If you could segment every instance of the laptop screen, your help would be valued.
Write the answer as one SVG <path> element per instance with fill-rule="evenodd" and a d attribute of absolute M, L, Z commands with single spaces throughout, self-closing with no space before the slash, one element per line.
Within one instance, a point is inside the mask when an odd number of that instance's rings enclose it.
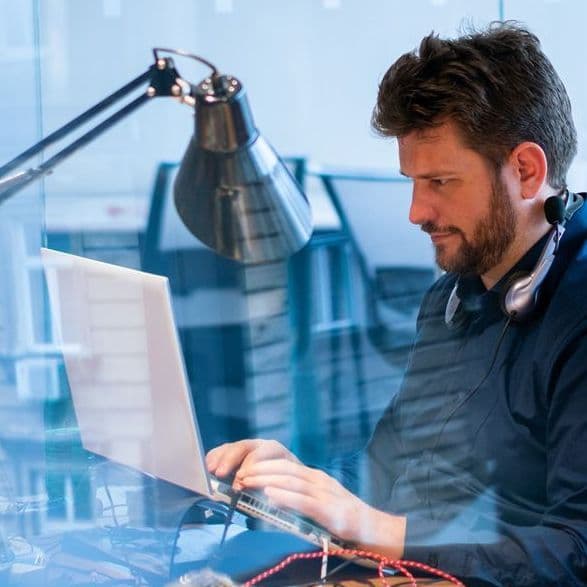
<path fill-rule="evenodd" d="M 74 407 L 84 448 L 114 461 L 204 495 L 211 496 L 211 488 L 204 460 L 203 450 L 174 321 L 167 278 L 43 248 L 41 254 L 48 286 L 51 316 L 56 338 L 62 350 Z"/>

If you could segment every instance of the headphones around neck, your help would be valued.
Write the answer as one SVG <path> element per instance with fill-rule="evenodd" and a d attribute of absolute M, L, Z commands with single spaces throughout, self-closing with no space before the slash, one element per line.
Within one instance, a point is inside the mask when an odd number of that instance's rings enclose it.
<path fill-rule="evenodd" d="M 546 243 L 534 268 L 529 272 L 516 272 L 508 280 L 502 289 L 501 298 L 501 307 L 506 316 L 517 321 L 522 321 L 532 314 L 536 307 L 540 288 L 551 266 L 558 251 L 560 240 L 565 230 L 566 223 L 584 203 L 584 195 L 574 193 L 567 191 L 561 195 L 566 195 L 566 201 L 559 195 L 549 197 L 545 202 L 544 208 L 546 219 L 553 227 L 548 236 Z M 450 327 L 456 327 L 460 321 L 457 317 L 461 303 L 458 294 L 458 278 L 449 297 L 445 310 L 445 324 Z"/>

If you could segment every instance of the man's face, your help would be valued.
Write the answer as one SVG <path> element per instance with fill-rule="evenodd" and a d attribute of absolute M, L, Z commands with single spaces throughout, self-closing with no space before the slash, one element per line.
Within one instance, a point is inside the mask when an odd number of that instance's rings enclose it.
<path fill-rule="evenodd" d="M 423 132 L 412 132 L 399 140 L 400 165 L 402 173 L 413 180 L 413 191 L 410 212 L 410 221 L 429 234 L 436 251 L 436 261 L 443 270 L 463 274 L 484 274 L 502 261 L 514 239 L 516 230 L 516 216 L 506 187 L 487 162 L 481 155 L 465 146 L 454 125 L 448 122 L 436 128 Z"/>

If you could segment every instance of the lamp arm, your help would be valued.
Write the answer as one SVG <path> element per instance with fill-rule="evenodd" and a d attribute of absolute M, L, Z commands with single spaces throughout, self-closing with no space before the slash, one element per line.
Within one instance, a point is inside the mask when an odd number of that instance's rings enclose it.
<path fill-rule="evenodd" d="M 58 165 L 67 158 L 84 146 L 92 141 L 115 124 L 143 105 L 147 101 L 151 99 L 147 94 L 143 94 L 106 119 L 102 122 L 35 168 L 31 168 L 14 176 L 10 177 L 5 180 L 0 180 L 0 190 L 4 181 L 9 185 L 0 192 L 0 204 L 22 189 L 42 176 L 48 174 Z"/>
<path fill-rule="evenodd" d="M 149 69 L 101 101 L 32 146 L 0 168 L 0 204 L 22 189 L 42 176 L 48 174 L 65 159 L 84 146 L 92 141 L 112 126 L 136 110 L 152 97 L 163 96 L 181 98 L 182 86 L 187 84 L 179 75 L 171 59 L 167 58 L 159 58 Z M 8 177 L 3 177 L 48 146 L 64 138 L 81 125 L 89 121 L 101 112 L 124 97 L 145 81 L 149 81 L 149 86 L 146 92 L 142 94 L 54 155 L 36 167 L 25 170 Z"/>
<path fill-rule="evenodd" d="M 0 168 L 0 177 L 4 176 L 13 170 L 19 167 L 26 161 L 47 147 L 65 137 L 71 132 L 125 96 L 137 87 L 149 79 L 151 75 L 151 69 L 149 69 L 142 74 L 69 122 L 35 144 L 1 167 Z"/>

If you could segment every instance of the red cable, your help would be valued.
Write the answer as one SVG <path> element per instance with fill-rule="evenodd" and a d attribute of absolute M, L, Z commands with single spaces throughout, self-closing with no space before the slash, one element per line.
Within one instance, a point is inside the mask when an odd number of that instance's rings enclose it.
<path fill-rule="evenodd" d="M 370 559 L 379 563 L 377 568 L 379 576 L 386 587 L 392 587 L 387 582 L 384 573 L 384 568 L 389 567 L 394 568 L 401 572 L 409 580 L 412 587 L 417 587 L 416 580 L 407 567 L 414 568 L 435 575 L 460 587 L 465 587 L 462 582 L 445 572 L 416 561 L 390 559 L 377 553 L 354 549 L 332 549 L 326 554 L 335 556 L 342 555 Z M 288 565 L 296 560 L 306 560 L 320 558 L 325 555 L 324 551 L 316 551 L 307 553 L 295 553 L 290 555 L 274 566 L 258 574 L 244 584 L 243 587 L 251 587 L 284 569 Z"/>

